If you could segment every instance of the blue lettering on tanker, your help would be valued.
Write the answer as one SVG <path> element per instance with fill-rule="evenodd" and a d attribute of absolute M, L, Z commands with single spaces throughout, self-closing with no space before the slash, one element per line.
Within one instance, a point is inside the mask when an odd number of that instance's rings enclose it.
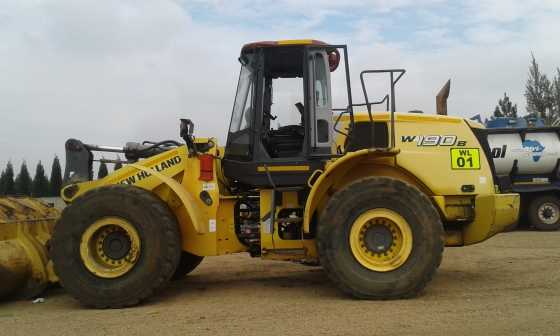
<path fill-rule="evenodd" d="M 526 149 L 530 150 L 532 153 L 532 158 L 534 162 L 538 162 L 542 155 L 545 148 L 539 141 L 533 140 L 526 140 L 522 142 L 522 145 L 525 150 Z"/>

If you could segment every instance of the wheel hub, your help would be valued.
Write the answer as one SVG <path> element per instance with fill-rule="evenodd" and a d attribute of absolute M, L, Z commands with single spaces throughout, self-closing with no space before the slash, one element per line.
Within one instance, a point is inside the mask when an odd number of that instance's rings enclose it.
<path fill-rule="evenodd" d="M 392 233 L 386 226 L 379 224 L 375 224 L 368 227 L 364 235 L 364 241 L 367 249 L 376 253 L 384 253 L 388 251 L 393 244 L 393 237 Z"/>
<path fill-rule="evenodd" d="M 141 241 L 139 234 L 131 223 L 124 219 L 116 217 L 106 217 L 92 223 L 82 235 L 80 247 L 80 256 L 85 267 L 93 274 L 102 278 L 116 278 L 124 275 L 134 268 L 140 255 Z"/>
<path fill-rule="evenodd" d="M 539 207 L 538 212 L 539 219 L 545 224 L 555 224 L 560 218 L 560 210 L 555 204 L 549 203 L 544 203 Z"/>
<path fill-rule="evenodd" d="M 124 258 L 128 254 L 130 250 L 131 244 L 130 240 L 124 231 L 119 230 L 109 233 L 103 240 L 102 249 L 105 255 L 112 259 L 117 260 Z"/>
<path fill-rule="evenodd" d="M 358 263 L 370 270 L 380 272 L 386 272 L 395 270 L 404 264 L 408 259 L 411 253 L 413 240 L 411 227 L 404 218 L 393 210 L 381 208 L 377 208 L 365 212 L 358 217 L 352 225 L 349 238 L 351 252 Z"/>

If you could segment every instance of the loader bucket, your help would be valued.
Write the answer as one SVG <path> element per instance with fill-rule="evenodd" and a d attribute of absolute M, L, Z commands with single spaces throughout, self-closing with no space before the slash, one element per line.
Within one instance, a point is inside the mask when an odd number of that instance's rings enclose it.
<path fill-rule="evenodd" d="M 21 296 L 28 298 L 37 296 L 51 283 L 59 281 L 53 271 L 52 263 L 48 256 L 47 245 L 50 238 L 54 224 L 60 215 L 59 211 L 36 199 L 24 197 L 0 197 L 0 301 L 6 297 Z"/>

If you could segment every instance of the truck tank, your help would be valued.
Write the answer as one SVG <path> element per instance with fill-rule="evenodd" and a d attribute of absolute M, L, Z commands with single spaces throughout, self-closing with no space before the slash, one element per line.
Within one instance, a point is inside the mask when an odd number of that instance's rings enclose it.
<path fill-rule="evenodd" d="M 521 214 L 532 226 L 539 230 L 546 231 L 559 230 L 560 226 L 560 127 L 542 127 L 540 128 L 518 128 L 486 129 L 488 143 L 494 165 L 496 177 L 501 189 L 510 192 L 520 193 L 522 205 Z"/>
<path fill-rule="evenodd" d="M 515 129 L 489 130 L 488 141 L 497 175 L 548 175 L 555 174 L 558 167 L 558 162 L 560 158 L 560 139 L 558 135 L 558 131 L 554 129 Z"/>

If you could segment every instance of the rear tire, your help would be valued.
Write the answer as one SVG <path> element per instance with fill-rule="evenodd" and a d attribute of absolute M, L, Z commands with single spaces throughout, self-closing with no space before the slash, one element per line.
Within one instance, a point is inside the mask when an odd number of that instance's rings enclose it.
<path fill-rule="evenodd" d="M 317 242 L 320 260 L 329 277 L 344 293 L 360 299 L 396 299 L 417 296 L 432 278 L 441 262 L 444 243 L 444 233 L 439 214 L 427 197 L 415 187 L 399 180 L 385 177 L 368 177 L 352 183 L 337 192 L 329 201 L 321 216 L 318 227 Z M 354 243 L 357 236 L 359 243 Z"/>
<path fill-rule="evenodd" d="M 531 202 L 529 206 L 529 213 L 528 215 L 531 225 L 540 231 L 555 231 L 560 229 L 560 199 L 554 195 L 544 195 L 546 196 L 535 197 Z"/>
<path fill-rule="evenodd" d="M 195 255 L 185 251 L 183 251 L 181 255 L 180 261 L 178 266 L 173 276 L 172 275 L 172 280 L 179 280 L 183 278 L 192 271 L 202 262 L 204 258 L 200 256 Z"/>
<path fill-rule="evenodd" d="M 79 197 L 63 211 L 61 217 L 55 226 L 52 241 L 52 255 L 55 271 L 66 291 L 84 305 L 97 308 L 120 308 L 134 305 L 151 296 L 165 286 L 177 268 L 181 252 L 180 245 L 180 235 L 175 217 L 166 204 L 150 192 L 133 186 L 119 185 L 112 185 L 92 190 Z"/>

